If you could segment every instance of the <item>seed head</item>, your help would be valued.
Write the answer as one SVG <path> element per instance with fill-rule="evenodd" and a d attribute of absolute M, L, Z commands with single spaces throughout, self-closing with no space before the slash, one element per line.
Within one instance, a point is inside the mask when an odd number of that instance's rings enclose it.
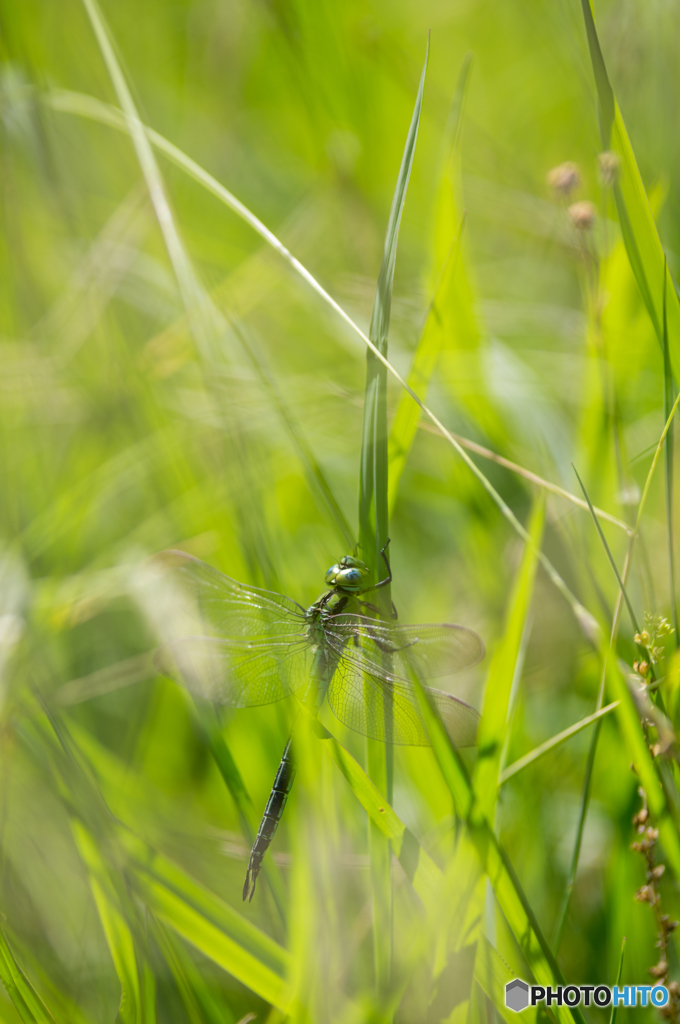
<path fill-rule="evenodd" d="M 634 639 L 635 643 L 641 646 L 648 647 L 651 641 L 649 632 L 646 630 L 644 630 L 639 633 L 635 633 Z"/>
<path fill-rule="evenodd" d="M 568 212 L 570 217 L 577 230 L 582 231 L 588 231 L 592 229 L 596 218 L 596 211 L 595 207 L 591 202 L 584 200 L 575 203 L 568 207 Z"/>
<path fill-rule="evenodd" d="M 668 965 L 666 961 L 662 960 L 655 966 L 649 969 L 649 973 L 653 976 L 658 978 L 663 976 L 667 973 L 668 969 Z"/>
<path fill-rule="evenodd" d="M 555 167 L 548 172 L 547 177 L 547 182 L 550 187 L 557 195 L 568 199 L 580 184 L 581 178 L 578 166 L 572 162 L 566 162 Z"/>
<path fill-rule="evenodd" d="M 598 165 L 601 183 L 605 186 L 610 186 L 614 184 L 618 177 L 620 166 L 620 157 L 614 152 L 610 151 L 606 151 L 599 154 L 598 159 Z"/>
<path fill-rule="evenodd" d="M 652 880 L 656 880 L 660 879 L 663 875 L 665 871 L 665 864 L 659 864 L 654 867 L 650 873 L 650 877 Z"/>

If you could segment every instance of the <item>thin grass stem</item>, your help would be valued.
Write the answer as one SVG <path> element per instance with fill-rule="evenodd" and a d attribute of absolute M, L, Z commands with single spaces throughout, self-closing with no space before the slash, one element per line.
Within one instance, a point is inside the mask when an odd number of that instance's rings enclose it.
<path fill-rule="evenodd" d="M 674 636 L 676 649 L 680 641 L 678 637 L 678 616 L 676 598 L 676 575 L 675 570 L 673 501 L 674 461 L 674 433 L 672 427 L 667 434 L 665 442 L 665 488 L 667 537 L 671 620 L 674 628 Z M 674 388 L 669 346 L 667 312 L 667 282 L 668 278 L 667 261 L 664 256 L 663 315 L 664 392 L 664 414 L 667 420 L 672 410 Z"/>

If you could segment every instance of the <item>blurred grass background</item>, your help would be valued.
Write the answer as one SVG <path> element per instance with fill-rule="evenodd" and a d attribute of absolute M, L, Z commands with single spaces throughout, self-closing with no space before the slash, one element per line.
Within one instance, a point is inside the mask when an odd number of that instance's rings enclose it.
<path fill-rule="evenodd" d="M 275 706 L 214 717 L 150 667 L 158 626 L 145 595 L 145 556 L 168 546 L 182 547 L 240 580 L 280 591 L 307 605 L 321 592 L 324 571 L 350 547 L 309 474 L 311 452 L 355 534 L 366 356 L 362 342 L 249 226 L 170 161 L 157 157 L 186 263 L 178 284 L 130 138 L 75 112 L 74 92 L 119 105 L 85 6 L 73 0 L 0 3 L 1 216 L 0 333 L 2 771 L 0 907 L 13 954 L 58 1021 L 223 1021 L 285 1019 L 243 968 L 223 970 L 249 942 L 293 980 L 293 1020 L 491 1021 L 493 999 L 471 978 L 481 929 L 515 973 L 528 978 L 519 947 L 456 840 L 451 795 L 429 750 L 397 750 L 393 809 L 444 871 L 449 888 L 438 915 L 424 913 L 401 868 L 394 870 L 394 1007 L 375 1004 L 366 814 L 339 773 L 312 743 L 273 847 L 272 876 L 244 911 L 240 897 L 252 828 L 265 802 L 290 723 L 290 708 Z M 593 77 L 581 10 L 576 0 L 386 4 L 361 2 L 120 0 L 102 7 L 141 118 L 239 197 L 367 332 L 392 197 L 430 30 L 431 48 L 417 150 L 399 236 L 389 344 L 391 362 L 406 377 L 422 334 L 438 356 L 426 400 L 448 428 L 574 493 L 573 460 L 594 504 L 631 525 L 665 417 L 663 355 L 622 244 L 614 201 L 596 173 L 600 143 Z M 460 621 L 483 636 L 491 657 L 456 685 L 481 710 L 485 683 L 505 673 L 512 712 L 504 765 L 596 710 L 601 664 L 542 568 L 521 567 L 523 543 L 453 449 L 422 420 L 407 458 L 391 512 L 393 595 L 402 621 Z M 614 983 L 625 934 L 624 981 L 643 984 L 656 957 L 654 915 L 632 897 L 645 880 L 630 818 L 639 806 L 630 754 L 611 715 L 602 726 L 576 879 L 557 955 L 564 975 L 577 983 Z M 601 44 L 673 275 L 678 271 L 677 4 L 621 0 L 596 4 Z M 591 734 L 586 730 L 504 784 L 490 814 L 549 943 L 555 934 L 569 876 Z M 542 547 L 574 593 L 609 632 L 618 590 L 588 512 L 549 493 Z M 175 911 L 151 911 L 132 878 L 119 828 L 179 870 L 220 900 L 220 929 L 236 936 L 233 947 L 177 937 Z M 628 588 L 637 614 L 671 609 L 662 471 L 652 483 Z M 583 181 L 572 198 L 596 204 L 595 227 L 580 233 L 546 183 L 547 171 L 566 160 L 578 163 Z M 513 471 L 473 456 L 523 524 L 542 491 Z M 630 539 L 622 527 L 603 524 L 620 568 Z M 328 725 L 362 763 L 365 745 L 328 717 Z M 443 288 L 436 287 L 465 210 L 462 238 Z M 523 570 L 525 615 L 512 625 L 514 584 Z M 622 617 L 619 653 L 633 663 L 633 627 Z M 232 771 L 230 789 L 213 756 L 221 736 Z M 233 914 L 235 910 L 280 945 L 265 948 Z M 402 392 L 390 380 L 387 412 L 392 423 Z M 662 889 L 666 913 L 678 902 L 674 878 Z M 4 997 L 2 1020 L 42 1019 L 20 1015 Z M 195 279 L 197 300 L 187 316 L 187 288 Z M 466 89 L 455 91 L 471 53 Z"/>

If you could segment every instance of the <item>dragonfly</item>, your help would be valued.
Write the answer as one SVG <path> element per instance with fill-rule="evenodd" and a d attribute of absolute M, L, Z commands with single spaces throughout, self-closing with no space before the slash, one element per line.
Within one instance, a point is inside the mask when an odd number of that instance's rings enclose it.
<path fill-rule="evenodd" d="M 190 614 L 201 623 L 203 633 L 175 638 L 159 650 L 158 668 L 203 698 L 235 708 L 262 706 L 294 695 L 311 718 L 317 717 L 325 700 L 341 723 L 371 739 L 399 745 L 428 745 L 430 740 L 413 678 L 432 679 L 470 667 L 484 656 L 484 643 L 473 630 L 454 624 L 398 625 L 394 606 L 391 620 L 373 616 L 380 613 L 364 596 L 393 582 L 386 548 L 381 553 L 387 575 L 372 585 L 368 566 L 355 556 L 345 556 L 326 571 L 324 592 L 307 608 L 283 595 L 238 582 L 184 551 L 165 551 L 159 557 L 176 582 Z M 243 899 L 252 900 L 263 859 L 273 839 L 295 777 L 292 735 L 286 744 L 252 849 L 243 889 Z M 456 747 L 474 746 L 479 716 L 475 709 L 458 697 L 432 687 L 423 687 L 429 702 Z"/>

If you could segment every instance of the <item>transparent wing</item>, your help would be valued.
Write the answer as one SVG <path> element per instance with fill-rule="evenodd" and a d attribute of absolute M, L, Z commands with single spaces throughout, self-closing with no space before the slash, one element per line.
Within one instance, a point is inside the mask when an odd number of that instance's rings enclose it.
<path fill-rule="evenodd" d="M 420 679 L 434 678 L 470 667 L 483 658 L 485 650 L 482 640 L 475 632 L 461 625 L 445 624 L 403 625 L 387 623 L 352 614 L 341 614 L 330 617 L 325 624 L 326 635 L 353 650 L 361 650 L 378 664 L 382 663 L 382 655 L 391 655 L 394 673 L 408 680 L 414 671 Z"/>
<path fill-rule="evenodd" d="M 282 595 L 243 584 L 225 575 L 198 559 L 184 552 L 171 550 L 156 556 L 156 562 L 169 572 L 171 579 L 177 581 L 179 593 L 187 599 L 186 606 L 190 615 L 208 625 L 209 629 L 225 638 L 258 637 L 275 637 L 292 641 L 303 636 L 306 631 L 305 610 L 294 601 Z"/>
<path fill-rule="evenodd" d="M 272 703 L 290 695 L 303 686 L 309 678 L 311 655 L 305 642 L 290 643 L 268 639 L 261 643 L 254 641 L 230 641 L 212 637 L 192 636 L 174 641 L 160 648 L 156 656 L 156 664 L 160 671 L 183 684 L 192 692 L 216 702 L 234 707 L 250 707 Z"/>
<path fill-rule="evenodd" d="M 431 743 L 414 688 L 410 683 L 371 663 L 368 658 L 358 658 L 351 649 L 346 649 L 331 680 L 327 696 L 328 703 L 338 719 L 353 730 L 373 739 L 394 744 L 424 746 Z M 478 713 L 463 701 L 439 690 L 424 688 L 432 707 L 440 717 L 452 742 L 460 747 L 474 745 L 479 717 Z"/>

